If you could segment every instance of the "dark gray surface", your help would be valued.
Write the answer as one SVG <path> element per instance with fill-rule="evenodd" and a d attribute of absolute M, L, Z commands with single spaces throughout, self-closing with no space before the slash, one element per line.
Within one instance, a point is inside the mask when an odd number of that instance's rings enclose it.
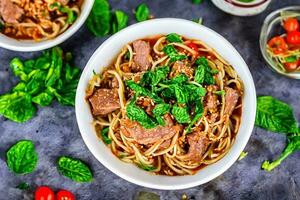
<path fill-rule="evenodd" d="M 285 143 L 284 136 L 267 132 L 261 129 L 255 128 L 245 151 L 249 152 L 248 156 L 244 159 L 235 163 L 231 168 L 222 175 L 207 184 L 189 189 L 176 191 L 164 191 L 147 189 L 130 183 L 115 175 L 99 163 L 88 150 L 81 137 L 76 123 L 74 107 L 66 107 L 53 103 L 50 107 L 39 109 L 36 117 L 24 124 L 17 124 L 0 117 L 0 199 L 29 199 L 33 191 L 24 192 L 14 187 L 22 181 L 26 181 L 34 187 L 41 185 L 48 185 L 55 189 L 62 188 L 72 191 L 80 200 L 95 199 L 132 199 L 140 191 L 153 191 L 161 196 L 163 200 L 178 199 L 185 193 L 192 199 L 300 199 L 299 187 L 300 183 L 300 152 L 296 153 L 283 162 L 281 166 L 269 173 L 261 170 L 260 165 L 266 159 L 272 159 L 279 155 Z M 217 31 L 232 43 L 240 53 L 248 64 L 254 79 L 258 95 L 271 95 L 291 104 L 294 108 L 296 117 L 300 122 L 300 81 L 290 79 L 280 76 L 269 70 L 261 55 L 258 43 L 261 24 L 266 15 L 275 9 L 290 5 L 300 4 L 300 0 L 274 0 L 265 12 L 257 16 L 244 18 L 231 16 L 220 11 L 208 0 L 201 5 L 193 5 L 190 0 L 150 0 L 145 2 L 150 6 L 151 12 L 155 17 L 175 17 L 189 19 L 203 17 L 204 25 Z M 40 156 L 37 168 L 34 173 L 23 176 L 16 176 L 8 170 L 5 161 L 5 151 L 14 143 L 21 139 L 32 139 Z M 80 158 L 89 163 L 94 173 L 94 182 L 86 184 L 76 183 L 58 174 L 55 165 L 56 158 L 62 155 L 68 155 Z M 61 46 L 66 50 L 73 51 L 76 58 L 75 63 L 82 69 L 94 51 L 107 37 L 95 38 L 83 26 L 76 34 Z M 30 58 L 40 53 L 21 53 L 0 49 L 0 94 L 9 90 L 17 81 L 8 68 L 9 60 L 16 56 L 23 58 Z M 130 25 L 135 22 L 131 11 L 142 1 L 134 0 L 114 0 L 110 2 L 114 9 L 121 9 L 130 14 Z"/>

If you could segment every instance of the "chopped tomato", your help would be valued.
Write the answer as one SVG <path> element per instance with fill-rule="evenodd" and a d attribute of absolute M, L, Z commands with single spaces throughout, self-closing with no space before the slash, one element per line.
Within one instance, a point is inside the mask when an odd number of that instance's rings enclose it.
<path fill-rule="evenodd" d="M 292 31 L 294 32 L 289 32 L 287 35 L 287 43 L 293 45 L 299 45 L 300 43 L 300 32 L 296 31 Z"/>
<path fill-rule="evenodd" d="M 299 23 L 297 19 L 295 18 L 287 18 L 289 19 L 285 20 L 283 25 L 284 29 L 288 32 L 299 31 Z"/>
<path fill-rule="evenodd" d="M 40 186 L 40 188 L 39 186 L 35 192 L 35 200 L 54 200 L 55 198 L 54 191 L 53 193 L 52 189 L 46 186 Z"/>
<path fill-rule="evenodd" d="M 274 54 L 278 54 L 283 53 L 288 49 L 288 46 L 285 41 L 284 38 L 283 38 L 279 36 L 277 36 L 273 37 L 270 41 L 269 39 L 268 45 L 272 50 Z"/>
<path fill-rule="evenodd" d="M 198 45 L 194 43 L 191 42 L 187 44 L 187 46 L 196 51 L 198 51 Z"/>
<path fill-rule="evenodd" d="M 288 62 L 284 63 L 284 66 L 286 70 L 290 72 L 293 71 L 294 71 L 299 67 L 300 63 L 300 59 L 294 62 Z"/>
<path fill-rule="evenodd" d="M 57 197 L 56 200 L 75 200 L 75 196 L 70 192 L 66 190 L 61 190 L 57 193 Z"/>

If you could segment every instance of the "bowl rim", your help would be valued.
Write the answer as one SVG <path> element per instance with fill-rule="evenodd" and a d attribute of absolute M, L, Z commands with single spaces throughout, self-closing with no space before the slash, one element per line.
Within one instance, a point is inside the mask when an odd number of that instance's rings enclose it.
<path fill-rule="evenodd" d="M 217 177 L 226 171 L 236 161 L 248 142 L 252 132 L 254 124 L 256 109 L 256 92 L 252 76 L 247 65 L 241 56 L 233 46 L 224 38 L 219 34 L 212 30 L 204 26 L 188 20 L 175 18 L 157 18 L 132 25 L 122 30 L 109 38 L 99 46 L 90 58 L 85 67 L 80 78 L 76 94 L 75 109 L 77 122 L 79 127 L 80 133 L 85 143 L 89 150 L 98 161 L 113 173 L 130 182 L 138 185 L 150 188 L 164 190 L 175 190 L 189 188 L 203 184 Z M 98 151 L 95 146 L 92 146 L 92 141 L 90 141 L 88 134 L 84 128 L 85 126 L 81 120 L 85 118 L 82 115 L 82 105 L 83 107 L 82 99 L 85 94 L 85 78 L 91 69 L 92 64 L 103 49 L 119 36 L 125 34 L 133 29 L 137 29 L 141 26 L 149 24 L 149 26 L 153 23 L 167 23 L 165 22 L 174 24 L 185 23 L 191 25 L 200 27 L 213 34 L 223 43 L 230 48 L 237 57 L 243 64 L 243 69 L 245 72 L 247 77 L 245 80 L 250 84 L 247 86 L 248 90 L 249 113 L 247 113 L 248 118 L 241 123 L 240 128 L 241 130 L 242 125 L 248 127 L 246 131 L 242 133 L 246 137 L 238 144 L 234 143 L 230 151 L 233 149 L 233 146 L 240 145 L 237 147 L 239 152 L 234 154 L 226 164 L 217 171 L 200 180 L 188 182 L 189 183 L 178 183 L 171 185 L 163 185 L 158 181 L 155 183 L 150 183 L 144 180 L 138 180 L 121 171 L 120 169 L 112 164 L 101 156 L 101 152 L 98 155 Z M 226 157 L 226 155 L 221 159 L 217 163 Z M 185 176 L 174 176 L 177 177 L 187 177 Z M 157 176 L 161 178 L 166 176 Z M 112 154 L 108 156 L 115 156 Z M 83 102 L 87 104 L 85 100 Z M 197 174 L 191 176 L 196 176 Z"/>
<path fill-rule="evenodd" d="M 33 40 L 18 40 L 11 37 L 9 37 L 2 33 L 0 33 L 1 36 L 0 41 L 0 47 L 10 50 L 16 51 L 19 52 L 33 52 L 43 50 L 50 48 L 51 48 L 62 43 L 68 39 L 75 34 L 84 23 L 89 15 L 94 3 L 94 0 L 85 0 L 83 3 L 80 15 L 79 16 L 73 24 L 62 33 L 60 34 L 56 37 L 52 39 L 46 40 L 44 40 L 37 42 Z M 13 41 L 13 43 L 7 42 L 7 40 Z"/>
<path fill-rule="evenodd" d="M 271 57 L 270 59 L 266 51 L 266 45 L 268 38 L 269 32 L 271 28 L 270 25 L 272 18 L 279 14 L 280 14 L 280 12 L 289 10 L 294 9 L 298 9 L 300 12 L 300 6 L 296 5 L 292 6 L 289 6 L 278 9 L 268 14 L 264 20 L 263 23 L 260 33 L 259 42 L 260 50 L 262 55 L 264 59 L 267 63 L 267 66 L 273 71 L 279 74 L 292 79 L 300 79 L 300 72 L 292 72 L 286 73 L 282 71 L 277 67 L 273 65 L 273 63 Z"/>

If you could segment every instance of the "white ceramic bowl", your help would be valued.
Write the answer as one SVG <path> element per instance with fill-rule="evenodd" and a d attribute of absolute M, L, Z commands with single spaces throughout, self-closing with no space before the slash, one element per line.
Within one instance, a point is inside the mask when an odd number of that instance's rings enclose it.
<path fill-rule="evenodd" d="M 66 40 L 70 37 L 80 28 L 87 18 L 92 8 L 94 1 L 95 0 L 84 0 L 81 8 L 81 12 L 74 24 L 73 24 L 64 32 L 53 39 L 41 41 L 38 42 L 33 40 L 19 40 L 9 37 L 4 34 L 0 33 L 0 47 L 16 51 L 27 52 L 38 51 L 50 48 L 54 46 L 58 45 Z"/>
<path fill-rule="evenodd" d="M 114 173 L 130 182 L 143 186 L 151 188 L 171 190 L 188 188 L 208 182 L 221 174 L 231 166 L 238 158 L 248 141 L 252 131 L 254 124 L 256 109 L 256 93 L 252 77 L 246 64 L 240 55 L 230 43 L 217 33 L 208 28 L 193 22 L 181 19 L 163 18 L 165 19 L 155 19 L 132 25 L 112 36 L 99 47 L 90 59 L 85 68 L 81 76 L 77 90 L 76 97 L 76 116 L 80 131 L 84 141 L 91 152 L 102 164 Z M 104 67 L 109 65 L 117 55 L 125 44 L 129 43 L 137 39 L 159 34 L 166 34 L 175 32 L 188 38 L 200 39 L 212 47 L 233 66 L 244 83 L 245 91 L 243 100 L 242 117 L 241 125 L 234 144 L 226 156 L 217 162 L 202 169 L 194 175 L 190 176 L 173 176 L 173 177 L 158 175 L 154 175 L 140 169 L 133 164 L 124 163 L 111 153 L 110 149 L 101 141 L 97 137 L 94 129 L 92 125 L 93 118 L 88 104 L 85 99 L 85 91 L 89 81 L 93 77 L 93 69 L 98 73 L 102 71 Z"/>

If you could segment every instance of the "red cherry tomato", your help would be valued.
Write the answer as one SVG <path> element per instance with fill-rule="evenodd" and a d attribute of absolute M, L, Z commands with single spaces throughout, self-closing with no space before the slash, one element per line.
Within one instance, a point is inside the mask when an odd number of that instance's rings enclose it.
<path fill-rule="evenodd" d="M 268 46 L 270 47 L 274 54 L 278 54 L 283 53 L 288 49 L 288 46 L 283 38 L 279 36 L 277 36 L 273 37 L 270 41 L 269 39 Z"/>
<path fill-rule="evenodd" d="M 284 29 L 288 32 L 297 31 L 299 30 L 299 23 L 297 19 L 295 18 L 287 18 L 289 19 L 285 20 L 283 25 Z"/>
<path fill-rule="evenodd" d="M 70 192 L 66 190 L 61 190 L 57 193 L 56 200 L 75 200 L 75 196 Z"/>
<path fill-rule="evenodd" d="M 49 187 L 45 186 L 40 186 L 40 188 L 39 186 L 35 192 L 35 200 L 54 200 L 55 198 L 54 192 Z"/>
<path fill-rule="evenodd" d="M 299 45 L 300 43 L 300 32 L 296 31 L 292 31 L 294 32 L 289 32 L 287 35 L 287 43 L 290 44 L 295 45 Z"/>
<path fill-rule="evenodd" d="M 300 63 L 300 59 L 294 62 L 288 62 L 284 63 L 284 66 L 286 70 L 290 72 L 293 71 L 294 71 L 299 67 Z"/>

